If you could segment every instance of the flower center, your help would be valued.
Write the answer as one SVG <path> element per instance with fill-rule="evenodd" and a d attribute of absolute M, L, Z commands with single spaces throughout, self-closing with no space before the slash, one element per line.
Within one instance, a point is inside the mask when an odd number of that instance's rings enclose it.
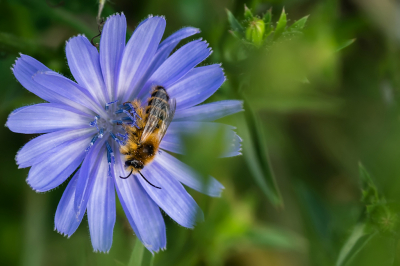
<path fill-rule="evenodd" d="M 109 142 L 109 137 L 115 141 L 119 146 L 125 145 L 128 136 L 125 130 L 124 126 L 134 126 L 138 127 L 136 121 L 141 118 L 137 115 L 136 111 L 130 103 L 125 103 L 121 105 L 117 105 L 117 101 L 106 103 L 105 108 L 107 116 L 101 117 L 97 114 L 89 125 L 96 128 L 98 132 L 93 138 L 86 150 L 88 153 L 90 149 L 99 138 L 103 138 L 105 135 L 107 139 L 105 142 L 107 151 L 107 155 L 109 166 L 109 174 L 111 177 L 111 167 L 115 162 L 114 157 L 114 153 Z"/>

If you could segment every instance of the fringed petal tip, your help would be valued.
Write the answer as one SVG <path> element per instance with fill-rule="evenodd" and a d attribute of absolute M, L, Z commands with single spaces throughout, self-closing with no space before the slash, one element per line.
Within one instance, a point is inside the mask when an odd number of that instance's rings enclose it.
<path fill-rule="evenodd" d="M 148 249 L 152 255 L 153 256 L 155 256 L 155 254 L 161 251 L 165 251 L 166 249 L 166 245 L 155 250 L 154 248 L 153 250 L 153 246 L 142 242 L 142 243 L 146 249 Z M 140 241 L 139 239 L 136 241 Z"/>
<path fill-rule="evenodd" d="M 108 23 L 109 21 L 109 20 L 117 18 L 126 18 L 123 12 L 119 13 L 116 13 L 109 16 L 107 18 L 105 23 Z"/>
<path fill-rule="evenodd" d="M 96 249 L 94 246 L 93 248 L 93 252 L 96 253 L 101 253 L 108 254 L 111 248 L 111 247 L 106 250 L 104 250 Z"/>
<path fill-rule="evenodd" d="M 155 15 L 151 14 L 149 15 L 148 15 L 147 19 L 154 18 L 161 18 L 165 20 L 166 20 L 164 15 Z"/>
<path fill-rule="evenodd" d="M 75 39 L 76 38 L 88 38 L 84 35 L 86 34 L 79 34 L 71 37 L 67 40 L 64 42 L 67 44 L 71 41 Z"/>
<path fill-rule="evenodd" d="M 72 234 L 65 233 L 60 230 L 62 229 L 58 229 L 55 225 L 54 230 L 55 231 L 64 237 L 67 237 L 68 240 L 72 235 Z"/>

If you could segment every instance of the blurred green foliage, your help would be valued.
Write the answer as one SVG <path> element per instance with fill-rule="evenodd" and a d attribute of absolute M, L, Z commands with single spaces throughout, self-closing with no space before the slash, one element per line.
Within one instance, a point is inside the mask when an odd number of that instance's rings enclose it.
<path fill-rule="evenodd" d="M 180 158 L 205 175 L 212 174 L 226 187 L 221 198 L 211 198 L 188 189 L 205 213 L 205 221 L 192 230 L 182 228 L 166 216 L 168 249 L 152 256 L 136 239 L 118 202 L 113 246 L 109 254 L 92 253 L 86 219 L 70 240 L 53 231 L 53 218 L 59 200 L 66 185 L 47 193 L 37 195 L 24 181 L 29 169 L 17 169 L 14 157 L 19 148 L 35 136 L 15 134 L 4 127 L 0 132 L 2 146 L 0 174 L 0 257 L 2 265 L 206 265 L 214 266 L 231 265 L 315 266 L 348 265 L 399 265 L 398 228 L 400 193 L 400 120 L 399 112 L 400 64 L 399 3 L 388 0 L 218 0 L 158 0 L 140 1 L 115 0 L 106 2 L 102 16 L 106 17 L 116 12 L 124 12 L 127 18 L 129 35 L 143 18 L 150 14 L 165 15 L 167 20 L 166 36 L 184 26 L 193 26 L 203 30 L 199 36 L 207 40 L 214 52 L 204 64 L 222 62 L 228 80 L 208 101 L 228 99 L 244 99 L 246 111 L 220 120 L 224 123 L 235 125 L 243 141 L 243 156 L 219 159 L 209 149 L 218 146 L 220 136 L 205 139 L 199 136 L 187 140 L 189 155 Z M 98 34 L 96 19 L 98 5 L 96 1 L 63 0 L 61 6 L 57 0 L 1 0 L 0 5 L 0 70 L 2 82 L 0 93 L 0 119 L 5 123 L 8 115 L 13 109 L 43 101 L 22 87 L 13 76 L 10 69 L 19 52 L 35 57 L 49 67 L 72 79 L 64 54 L 65 40 L 82 32 L 89 38 Z M 365 165 L 359 169 L 359 160 Z"/>

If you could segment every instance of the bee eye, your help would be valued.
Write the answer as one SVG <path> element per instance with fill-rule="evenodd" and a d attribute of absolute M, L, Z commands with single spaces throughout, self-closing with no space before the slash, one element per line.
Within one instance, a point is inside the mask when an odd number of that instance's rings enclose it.
<path fill-rule="evenodd" d="M 125 167 L 129 167 L 131 165 L 131 161 L 125 161 Z"/>

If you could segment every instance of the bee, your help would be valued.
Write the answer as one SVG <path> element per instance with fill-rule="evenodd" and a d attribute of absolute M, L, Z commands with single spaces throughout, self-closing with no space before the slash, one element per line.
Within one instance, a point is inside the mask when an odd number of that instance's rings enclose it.
<path fill-rule="evenodd" d="M 171 99 L 163 86 L 155 86 L 151 93 L 151 97 L 148 99 L 146 108 L 141 107 L 140 101 L 136 100 L 130 103 L 140 119 L 136 120 L 137 127 L 134 126 L 124 125 L 124 128 L 127 133 L 128 137 L 125 145 L 121 146 L 120 150 L 121 154 L 125 155 L 125 167 L 131 170 L 129 175 L 125 177 L 119 177 L 125 179 L 134 173 L 139 173 L 144 179 L 147 182 L 154 187 L 160 189 L 162 188 L 153 185 L 147 180 L 140 171 L 153 160 L 159 148 L 160 143 L 166 132 L 174 116 L 176 107 L 176 98 Z"/>

